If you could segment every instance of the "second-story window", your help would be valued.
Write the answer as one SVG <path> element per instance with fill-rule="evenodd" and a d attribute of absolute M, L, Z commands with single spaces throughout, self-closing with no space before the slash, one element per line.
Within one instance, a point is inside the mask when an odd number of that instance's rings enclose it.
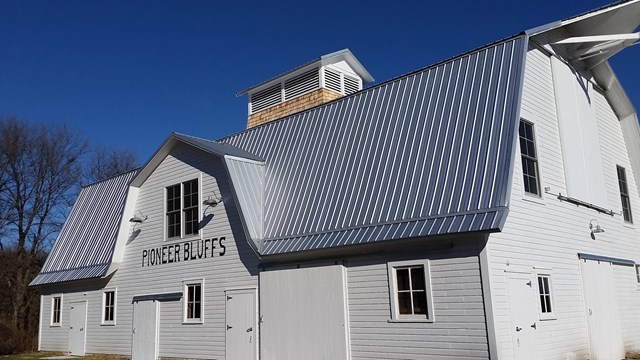
<path fill-rule="evenodd" d="M 626 177 L 626 172 L 624 168 L 620 166 L 617 166 L 617 174 L 620 194 L 622 206 L 622 212 L 624 221 L 631 223 L 632 221 L 632 217 L 630 201 Z"/>
<path fill-rule="evenodd" d="M 538 163 L 534 132 L 534 128 L 532 123 L 521 119 L 519 127 L 519 135 L 523 177 L 524 185 L 524 189 L 526 193 L 540 196 L 540 187 L 539 180 Z"/>
<path fill-rule="evenodd" d="M 171 238 L 198 234 L 198 225 L 199 221 L 198 217 L 199 211 L 198 179 L 188 181 L 166 187 L 166 214 L 167 238 Z"/>

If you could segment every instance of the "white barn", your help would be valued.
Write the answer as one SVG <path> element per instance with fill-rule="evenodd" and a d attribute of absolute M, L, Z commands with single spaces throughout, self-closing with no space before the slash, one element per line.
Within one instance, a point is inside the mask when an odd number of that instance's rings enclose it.
<path fill-rule="evenodd" d="M 348 49 L 327 55 L 239 93 L 249 95 L 249 129 L 215 141 L 173 133 L 142 168 L 83 188 L 40 274 L 31 282 L 41 290 L 39 350 L 131 355 L 133 359 L 181 358 L 226 359 L 620 359 L 640 349 L 640 243 L 640 128 L 635 110 L 606 59 L 639 40 L 640 0 L 618 3 L 528 31 L 363 90 L 363 84 L 374 80 Z"/>

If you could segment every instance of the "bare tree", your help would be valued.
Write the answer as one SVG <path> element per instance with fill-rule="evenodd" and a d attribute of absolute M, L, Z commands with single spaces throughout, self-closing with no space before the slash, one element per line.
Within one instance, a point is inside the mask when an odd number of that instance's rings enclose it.
<path fill-rule="evenodd" d="M 137 161 L 136 156 L 133 152 L 126 150 L 112 149 L 108 149 L 104 147 L 99 147 L 90 152 L 86 168 L 84 183 L 91 183 L 117 175 L 136 168 L 139 166 Z"/>
<path fill-rule="evenodd" d="M 81 157 L 86 153 L 86 143 L 76 134 L 63 125 L 34 125 L 14 117 L 4 119 L 0 117 L 0 175 L 5 183 L 0 183 L 0 212 L 4 213 L 4 225 L 0 234 L 0 242 L 7 252 L 12 253 L 15 261 L 11 262 L 12 269 L 4 269 L 10 276 L 2 276 L 5 283 L 0 285 L 9 287 L 13 296 L 10 322 L 16 329 L 23 330 L 28 327 L 25 320 L 31 311 L 30 306 L 28 284 L 38 272 L 43 258 L 41 250 L 49 248 L 54 236 L 59 230 L 78 189 L 82 172 Z"/>

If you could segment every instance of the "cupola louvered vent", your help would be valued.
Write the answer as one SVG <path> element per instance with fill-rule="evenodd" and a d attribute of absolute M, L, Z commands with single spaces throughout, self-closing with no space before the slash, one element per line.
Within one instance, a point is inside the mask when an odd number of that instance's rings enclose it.
<path fill-rule="evenodd" d="M 325 83 L 325 87 L 331 90 L 335 91 L 339 93 L 342 93 L 340 77 L 340 74 L 337 72 L 327 68 L 326 70 L 325 68 L 325 77 L 324 79 Z"/>
<path fill-rule="evenodd" d="M 359 80 L 346 75 L 343 75 L 344 81 L 344 91 L 345 95 L 349 95 L 354 93 L 360 90 Z"/>
<path fill-rule="evenodd" d="M 251 94 L 250 100 L 251 102 L 251 112 L 254 113 L 265 109 L 271 106 L 278 104 L 282 101 L 281 90 L 281 84 L 277 84 L 264 90 Z"/>
<path fill-rule="evenodd" d="M 319 88 L 319 68 L 315 68 L 295 77 L 285 81 L 284 86 L 285 101 L 304 94 L 311 91 L 315 90 Z"/>
<path fill-rule="evenodd" d="M 256 126 L 301 112 L 338 99 L 346 95 L 350 95 L 361 90 L 365 84 L 374 80 L 348 49 L 344 49 L 339 51 L 322 56 L 300 66 L 238 93 L 237 96 L 248 94 L 248 110 L 247 129 Z"/>

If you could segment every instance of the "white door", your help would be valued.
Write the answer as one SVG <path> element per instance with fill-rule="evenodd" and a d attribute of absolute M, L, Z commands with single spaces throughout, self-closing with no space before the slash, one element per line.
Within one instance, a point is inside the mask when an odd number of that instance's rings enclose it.
<path fill-rule="evenodd" d="M 153 360 L 157 359 L 158 351 L 158 313 L 159 303 L 155 300 L 150 300 L 146 301 L 140 301 L 134 302 L 133 328 L 132 343 L 132 360 Z"/>
<path fill-rule="evenodd" d="M 536 331 L 537 329 L 537 296 L 531 274 L 527 273 L 518 273 L 506 272 L 509 307 L 509 311 L 511 322 L 511 330 L 514 352 L 514 358 L 517 360 L 537 359 Z"/>
<path fill-rule="evenodd" d="M 256 289 L 248 289 L 244 290 L 232 290 L 226 291 L 226 360 L 251 360 L 256 359 L 257 351 L 257 347 L 256 296 Z"/>
<path fill-rule="evenodd" d="M 86 324 L 87 304 L 85 300 L 81 302 L 74 302 L 70 303 L 71 307 L 70 316 L 69 355 L 85 355 Z"/>
<path fill-rule="evenodd" d="M 618 309 L 617 305 L 613 275 L 613 266 L 610 262 L 581 259 L 581 267 L 587 319 L 591 354 L 591 360 L 612 360 L 624 358 L 624 346 L 622 340 Z"/>
<path fill-rule="evenodd" d="M 346 278 L 345 269 L 342 265 L 332 265 L 307 268 L 265 271 L 260 272 L 260 341 L 261 349 L 260 354 L 262 359 L 293 360 L 346 360 L 350 358 L 349 327 L 347 308 Z"/>

